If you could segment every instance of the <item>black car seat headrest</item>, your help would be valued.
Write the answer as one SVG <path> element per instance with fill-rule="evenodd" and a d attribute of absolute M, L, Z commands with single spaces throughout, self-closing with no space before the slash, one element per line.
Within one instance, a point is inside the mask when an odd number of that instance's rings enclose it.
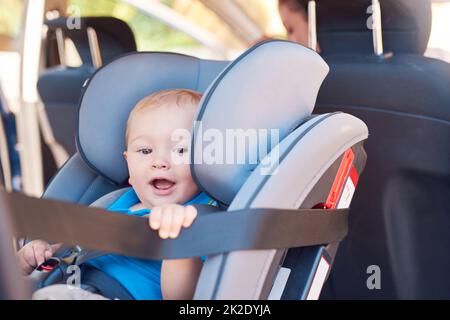
<path fill-rule="evenodd" d="M 369 54 L 373 53 L 372 31 L 368 27 L 368 22 L 371 17 L 370 8 L 372 0 L 317 0 L 317 27 L 318 39 L 322 52 L 326 55 L 331 54 L 348 53 Z M 383 34 L 383 39 L 385 52 L 423 54 L 426 50 L 431 30 L 431 24 L 432 16 L 430 0 L 380 0 Z M 299 0 L 306 8 L 308 0 Z"/>
<path fill-rule="evenodd" d="M 135 39 L 132 30 L 124 21 L 111 17 L 81 17 L 79 21 L 79 25 L 65 17 L 52 20 L 45 20 L 48 27 L 48 33 L 54 33 L 56 29 L 61 28 L 65 36 L 72 40 L 81 58 L 83 64 L 92 64 L 92 62 L 88 39 L 87 30 L 90 27 L 96 31 L 103 62 L 106 64 L 110 62 L 118 56 L 129 52 L 133 52 L 137 50 Z"/>
<path fill-rule="evenodd" d="M 125 145 L 125 128 L 129 112 L 140 99 L 156 91 L 172 88 L 184 88 L 206 93 L 201 100 L 192 141 L 192 153 L 195 159 L 191 165 L 192 174 L 201 188 L 223 203 L 229 203 L 257 164 L 246 161 L 242 164 L 236 161 L 231 165 L 226 161 L 215 163 L 204 163 L 197 155 L 203 155 L 209 144 L 202 135 L 209 130 L 221 134 L 225 137 L 225 130 L 278 129 L 280 141 L 303 119 L 309 116 L 313 110 L 319 89 L 330 68 L 316 52 L 294 43 L 285 41 L 267 41 L 248 50 L 233 62 L 227 66 L 228 62 L 202 60 L 177 54 L 159 53 L 136 53 L 119 58 L 96 72 L 87 85 L 80 104 L 77 140 L 78 149 L 87 164 L 100 174 L 116 184 L 125 183 L 128 177 L 126 163 L 122 155 Z M 246 149 L 245 160 L 254 155 L 252 148 Z M 211 75 L 217 75 L 217 70 L 223 70 L 215 80 Z"/>

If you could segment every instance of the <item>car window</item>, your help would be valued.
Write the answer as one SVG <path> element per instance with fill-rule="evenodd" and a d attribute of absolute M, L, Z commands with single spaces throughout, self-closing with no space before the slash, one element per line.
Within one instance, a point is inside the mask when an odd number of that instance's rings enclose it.
<path fill-rule="evenodd" d="M 118 18 L 128 23 L 134 33 L 137 45 L 139 51 L 169 51 L 187 54 L 204 58 L 224 58 L 226 55 L 200 42 L 187 33 L 170 26 L 155 17 L 149 15 L 139 9 L 118 0 L 96 0 L 95 2 L 90 0 L 68 0 L 69 10 L 77 9 L 81 16 L 110 16 Z M 239 49 L 241 45 L 239 41 L 226 26 L 216 17 L 214 13 L 207 8 L 199 1 L 192 0 L 186 1 L 169 0 L 159 1 L 175 13 L 181 15 L 181 19 L 185 19 L 194 25 L 207 35 L 213 37 L 215 41 L 228 50 Z"/>
<path fill-rule="evenodd" d="M 19 0 L 0 0 L 0 51 L 18 51 L 18 43 L 17 43 L 22 22 L 23 6 L 23 1 Z"/>
<path fill-rule="evenodd" d="M 433 17 L 432 24 L 432 30 L 426 54 L 427 56 L 444 60 L 450 63 L 450 23 L 449 25 L 450 17 L 450 2 L 436 2 L 432 4 L 432 13 Z"/>

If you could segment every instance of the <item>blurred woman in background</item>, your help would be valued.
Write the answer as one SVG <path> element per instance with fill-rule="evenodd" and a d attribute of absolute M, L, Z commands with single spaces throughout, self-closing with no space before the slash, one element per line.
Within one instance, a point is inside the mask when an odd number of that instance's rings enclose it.
<path fill-rule="evenodd" d="M 287 35 L 287 39 L 291 41 L 296 42 L 308 48 L 308 17 L 307 12 L 304 6 L 297 0 L 278 0 L 278 8 L 281 20 L 286 29 Z M 255 44 L 262 41 L 271 39 L 272 38 L 265 35 L 257 40 Z M 316 51 L 320 53 L 320 48 L 318 44 Z"/>

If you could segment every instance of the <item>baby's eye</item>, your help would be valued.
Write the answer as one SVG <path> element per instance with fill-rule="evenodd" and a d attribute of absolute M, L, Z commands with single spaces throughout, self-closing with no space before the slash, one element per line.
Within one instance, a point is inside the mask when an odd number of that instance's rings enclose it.
<path fill-rule="evenodd" d="M 152 149 L 150 148 L 142 148 L 138 150 L 138 154 L 139 153 L 146 155 L 150 154 L 152 153 Z"/>
<path fill-rule="evenodd" d="M 178 155 L 182 155 L 186 153 L 187 153 L 188 149 L 185 147 L 178 147 L 174 149 L 174 153 L 175 151 Z"/>

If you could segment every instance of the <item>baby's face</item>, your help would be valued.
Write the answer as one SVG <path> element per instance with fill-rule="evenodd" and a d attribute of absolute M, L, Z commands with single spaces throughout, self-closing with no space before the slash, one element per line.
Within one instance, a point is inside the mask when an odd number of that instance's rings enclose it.
<path fill-rule="evenodd" d="M 192 178 L 188 162 L 190 155 L 190 141 L 173 139 L 172 134 L 178 129 L 183 129 L 191 131 L 194 114 L 197 109 L 193 106 L 185 106 L 181 107 L 171 106 L 162 106 L 155 108 L 150 107 L 139 111 L 132 120 L 129 127 L 127 150 L 125 154 L 127 161 L 129 173 L 129 183 L 132 185 L 143 205 L 149 208 L 165 204 L 183 203 L 189 200 L 199 192 L 198 188 Z"/>

